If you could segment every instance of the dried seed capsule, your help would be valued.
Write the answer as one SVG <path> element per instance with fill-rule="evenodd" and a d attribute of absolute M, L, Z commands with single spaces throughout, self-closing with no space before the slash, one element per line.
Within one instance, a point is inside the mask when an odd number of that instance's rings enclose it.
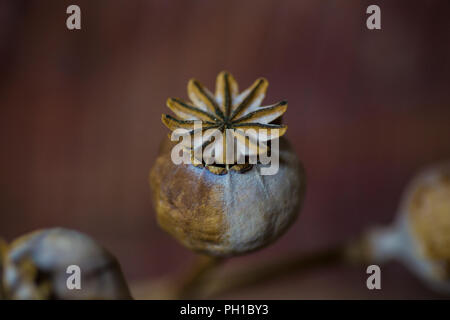
<path fill-rule="evenodd" d="M 126 299 L 131 299 L 130 293 L 117 261 L 113 256 L 88 236 L 73 230 L 55 228 L 33 232 L 17 239 L 10 244 L 5 254 L 3 275 L 5 295 L 9 299 Z M 68 267 L 74 265 L 79 267 L 81 289 L 68 287 L 68 278 L 72 275 L 68 272 Z"/>
<path fill-rule="evenodd" d="M 390 227 L 371 231 L 367 239 L 369 247 L 370 259 L 381 262 L 388 259 L 399 259 L 416 274 L 438 291 L 450 292 L 450 163 L 428 168 L 415 177 L 407 188 L 400 206 L 396 223 Z"/>
<path fill-rule="evenodd" d="M 270 244 L 283 234 L 296 218 L 301 206 L 306 188 L 305 174 L 302 165 L 286 139 L 280 137 L 287 131 L 285 125 L 275 123 L 287 109 L 287 103 L 283 102 L 267 107 L 260 107 L 268 84 L 265 79 L 259 79 L 249 88 L 239 94 L 236 81 L 228 72 L 221 72 L 217 78 L 216 93 L 212 94 L 196 80 L 190 80 L 188 87 L 188 93 L 192 103 L 185 102 L 180 99 L 168 99 L 168 106 L 178 117 L 163 115 L 163 122 L 170 130 L 185 129 L 195 142 L 194 121 L 200 121 L 203 128 L 214 128 L 219 135 L 226 135 L 226 129 L 231 129 L 237 140 L 237 156 L 230 161 L 225 155 L 228 150 L 233 150 L 225 136 L 213 157 L 206 150 L 212 145 L 210 140 L 199 144 L 202 157 L 209 154 L 212 158 L 197 159 L 196 147 L 188 149 L 192 158 L 199 160 L 198 164 L 174 164 L 170 156 L 174 145 L 167 139 L 163 144 L 155 164 L 150 173 L 150 183 L 158 221 L 161 227 L 190 249 L 215 256 L 227 256 L 245 253 Z M 264 166 L 259 162 L 251 164 L 250 156 L 259 156 L 269 148 L 271 152 L 270 143 L 266 145 L 260 143 L 260 139 L 279 143 L 279 169 L 274 175 L 264 175 L 261 170 Z M 258 133 L 253 140 L 240 139 L 244 129 L 254 130 Z M 247 159 L 244 163 L 236 162 L 238 157 Z"/>

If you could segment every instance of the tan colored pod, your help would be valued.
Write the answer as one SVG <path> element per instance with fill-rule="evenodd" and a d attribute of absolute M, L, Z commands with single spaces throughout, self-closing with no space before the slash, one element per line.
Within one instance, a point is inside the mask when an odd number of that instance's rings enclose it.
<path fill-rule="evenodd" d="M 306 187 L 304 170 L 297 157 L 283 136 L 288 127 L 281 123 L 281 117 L 287 110 L 287 100 L 270 105 L 262 105 L 269 82 L 264 78 L 259 78 L 249 87 L 240 92 L 236 79 L 225 70 L 217 75 L 215 93 L 211 92 L 196 79 L 188 81 L 187 91 L 190 101 L 177 98 L 169 98 L 166 105 L 176 116 L 164 114 L 161 121 L 172 132 L 171 139 L 183 138 L 180 144 L 190 160 L 176 166 L 172 161 L 171 150 L 175 156 L 179 153 L 167 139 L 164 144 L 159 156 L 150 174 L 150 180 L 158 221 L 161 227 L 190 249 L 216 256 L 228 256 L 252 251 L 267 245 L 277 239 L 295 219 L 302 203 Z M 277 156 L 278 150 L 279 168 L 270 175 L 260 163 L 263 156 L 269 154 Z M 228 157 L 232 152 L 237 157 Z"/>
<path fill-rule="evenodd" d="M 388 227 L 373 229 L 367 236 L 368 251 L 370 261 L 378 263 L 393 259 L 400 260 L 414 273 L 434 289 L 446 293 L 450 293 L 450 163 L 446 163 L 428 167 L 417 174 L 407 186 L 400 204 L 395 223 Z"/>
<path fill-rule="evenodd" d="M 421 245 L 422 253 L 432 260 L 440 261 L 442 272 L 445 273 L 447 278 L 450 279 L 450 164 L 431 168 L 415 179 L 410 195 L 406 210 L 409 214 L 410 223 L 416 237 Z"/>
<path fill-rule="evenodd" d="M 260 163 L 244 173 L 230 170 L 225 175 L 217 175 L 203 167 L 196 167 L 190 164 L 175 165 L 171 160 L 170 152 L 173 145 L 168 139 L 164 142 L 157 160 L 150 173 L 150 183 L 158 221 L 161 227 L 176 238 L 181 243 L 192 250 L 216 256 L 226 256 L 245 253 L 266 246 L 283 234 L 296 218 L 302 204 L 306 188 L 305 174 L 302 165 L 285 138 L 280 138 L 280 162 L 278 172 L 274 175 L 260 175 Z"/>
<path fill-rule="evenodd" d="M 17 239 L 8 246 L 4 256 L 3 280 L 4 292 L 7 299 L 34 300 L 61 299 L 131 299 L 130 293 L 117 261 L 114 257 L 91 238 L 77 231 L 59 228 L 52 228 L 33 232 Z M 67 282 L 71 273 L 67 273 L 68 267 L 74 265 L 80 268 L 80 281 L 81 289 L 69 288 Z"/>

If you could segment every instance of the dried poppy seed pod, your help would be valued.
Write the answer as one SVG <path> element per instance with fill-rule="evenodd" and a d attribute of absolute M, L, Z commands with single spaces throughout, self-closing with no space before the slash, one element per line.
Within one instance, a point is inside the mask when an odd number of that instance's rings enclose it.
<path fill-rule="evenodd" d="M 431 167 L 423 171 L 416 177 L 412 181 L 406 190 L 399 209 L 396 223 L 390 227 L 373 231 L 367 238 L 370 260 L 381 262 L 390 259 L 396 259 L 400 260 L 417 275 L 436 290 L 450 293 L 450 163 L 442 165 Z"/>
<path fill-rule="evenodd" d="M 24 299 L 31 300 L 60 299 L 131 299 L 130 293 L 117 261 L 113 256 L 88 236 L 73 230 L 54 228 L 33 232 L 17 239 L 8 247 L 5 256 L 3 276 L 5 294 L 8 299 Z M 67 284 L 68 278 L 71 274 L 66 272 L 71 264 L 80 267 L 80 281 L 81 289 L 69 289 Z"/>
<path fill-rule="evenodd" d="M 283 234 L 296 218 L 302 203 L 306 187 L 304 170 L 299 160 L 285 138 L 278 139 L 286 132 L 287 126 L 273 123 L 286 111 L 287 103 L 283 102 L 267 107 L 260 107 L 268 85 L 266 79 L 259 79 L 249 88 L 239 94 L 237 84 L 230 74 L 223 72 L 218 75 L 215 96 L 194 79 L 188 83 L 188 93 L 192 103 L 185 102 L 180 99 L 168 99 L 168 106 L 179 118 L 163 115 L 163 123 L 172 130 L 182 128 L 193 134 L 195 121 L 201 121 L 204 127 L 216 129 L 221 134 L 226 135 L 226 129 L 233 129 L 237 139 L 237 151 L 241 157 L 245 158 L 267 150 L 256 146 L 257 142 L 243 139 L 243 129 L 268 129 L 265 134 L 257 137 L 279 145 L 279 168 L 275 175 L 263 175 L 261 170 L 264 166 L 260 162 L 252 164 L 248 160 L 244 163 L 228 162 L 228 157 L 223 163 L 204 161 L 199 164 L 174 164 L 171 155 L 174 145 L 167 139 L 163 144 L 155 164 L 150 173 L 150 183 L 158 222 L 162 228 L 191 250 L 215 256 L 228 256 L 245 253 L 266 246 Z M 220 159 L 231 148 L 225 138 L 225 142 L 217 150 Z M 200 151 L 206 151 L 209 145 L 203 141 Z M 190 152 L 195 155 L 195 143 Z"/>

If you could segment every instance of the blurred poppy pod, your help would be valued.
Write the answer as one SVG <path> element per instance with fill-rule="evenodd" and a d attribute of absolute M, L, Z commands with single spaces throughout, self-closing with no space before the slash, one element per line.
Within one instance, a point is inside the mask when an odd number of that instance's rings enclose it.
<path fill-rule="evenodd" d="M 383 262 L 388 259 L 396 259 L 400 260 L 417 275 L 428 283 L 434 289 L 450 293 L 450 163 L 428 168 L 415 177 L 405 191 L 399 210 L 396 223 L 390 227 L 374 230 L 367 236 L 368 252 L 371 260 Z"/>
<path fill-rule="evenodd" d="M 25 299 L 29 300 L 60 299 L 131 299 L 130 293 L 117 261 L 114 257 L 97 243 L 89 237 L 76 231 L 59 228 L 55 228 L 32 232 L 13 241 L 8 247 L 4 255 L 3 280 L 4 293 L 7 299 Z M 69 276 L 79 270 L 79 287 L 71 287 Z"/>
<path fill-rule="evenodd" d="M 178 129 L 183 129 L 194 146 L 188 144 L 184 150 L 189 153 L 190 163 L 175 164 L 173 160 L 174 149 L 176 145 L 167 138 L 163 143 L 156 161 L 150 173 L 150 183 L 159 225 L 189 249 L 215 256 L 228 256 L 245 253 L 266 246 L 283 234 L 296 218 L 302 204 L 306 188 L 305 173 L 302 165 L 286 139 L 280 137 L 286 132 L 287 126 L 281 124 L 281 116 L 288 109 L 285 101 L 269 106 L 261 106 L 268 84 L 266 79 L 258 79 L 252 86 L 240 93 L 236 82 L 230 73 L 222 72 L 217 77 L 215 94 L 211 93 L 196 80 L 189 81 L 188 92 L 192 104 L 179 99 L 168 99 L 168 106 L 178 117 L 163 115 L 163 123 L 174 132 Z M 264 169 L 268 166 L 260 161 L 251 162 L 251 157 L 259 158 L 265 151 L 276 157 L 277 169 L 271 174 L 264 174 Z M 212 132 L 198 143 L 196 135 L 196 122 L 202 125 L 200 132 Z M 229 131 L 237 143 L 232 146 L 225 136 Z M 225 155 L 230 149 L 237 155 L 231 160 Z M 210 135 L 215 135 L 216 139 L 209 139 Z"/>

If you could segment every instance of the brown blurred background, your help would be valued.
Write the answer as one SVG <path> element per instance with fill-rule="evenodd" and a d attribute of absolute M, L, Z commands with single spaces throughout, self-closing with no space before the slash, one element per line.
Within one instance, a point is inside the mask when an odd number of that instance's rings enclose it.
<path fill-rule="evenodd" d="M 149 195 L 148 172 L 156 156 L 159 141 L 168 133 L 159 120 L 168 97 L 185 97 L 188 78 L 195 77 L 213 89 L 216 74 L 224 69 L 231 71 L 243 89 L 259 76 L 267 77 L 270 83 L 267 104 L 287 98 L 289 107 L 285 121 L 289 127 L 287 134 L 307 169 L 309 184 L 305 206 L 297 222 L 283 238 L 268 249 L 229 262 L 233 264 L 274 260 L 279 255 L 329 246 L 357 234 L 372 225 L 389 223 L 394 216 L 402 190 L 415 172 L 424 165 L 450 158 L 450 1 L 278 1 L 274 0 L 234 1 L 140 1 L 136 0 L 110 1 L 37 1 L 1 0 L 0 5 L 0 160 L 0 235 L 8 240 L 37 228 L 61 226 L 77 229 L 95 237 L 118 257 L 129 281 L 133 282 L 170 275 L 187 267 L 194 256 L 157 227 Z M 365 267 L 325 268 L 302 275 L 291 276 L 227 295 L 236 298 L 441 298 L 426 288 L 400 265 L 393 263 L 382 268 L 382 291 L 367 291 Z M 66 7 L 71 4 L 80 5 L 82 13 L 82 30 L 70 32 L 66 27 Z M 366 9 L 371 3 L 381 6 L 382 31 L 366 30 Z"/>

